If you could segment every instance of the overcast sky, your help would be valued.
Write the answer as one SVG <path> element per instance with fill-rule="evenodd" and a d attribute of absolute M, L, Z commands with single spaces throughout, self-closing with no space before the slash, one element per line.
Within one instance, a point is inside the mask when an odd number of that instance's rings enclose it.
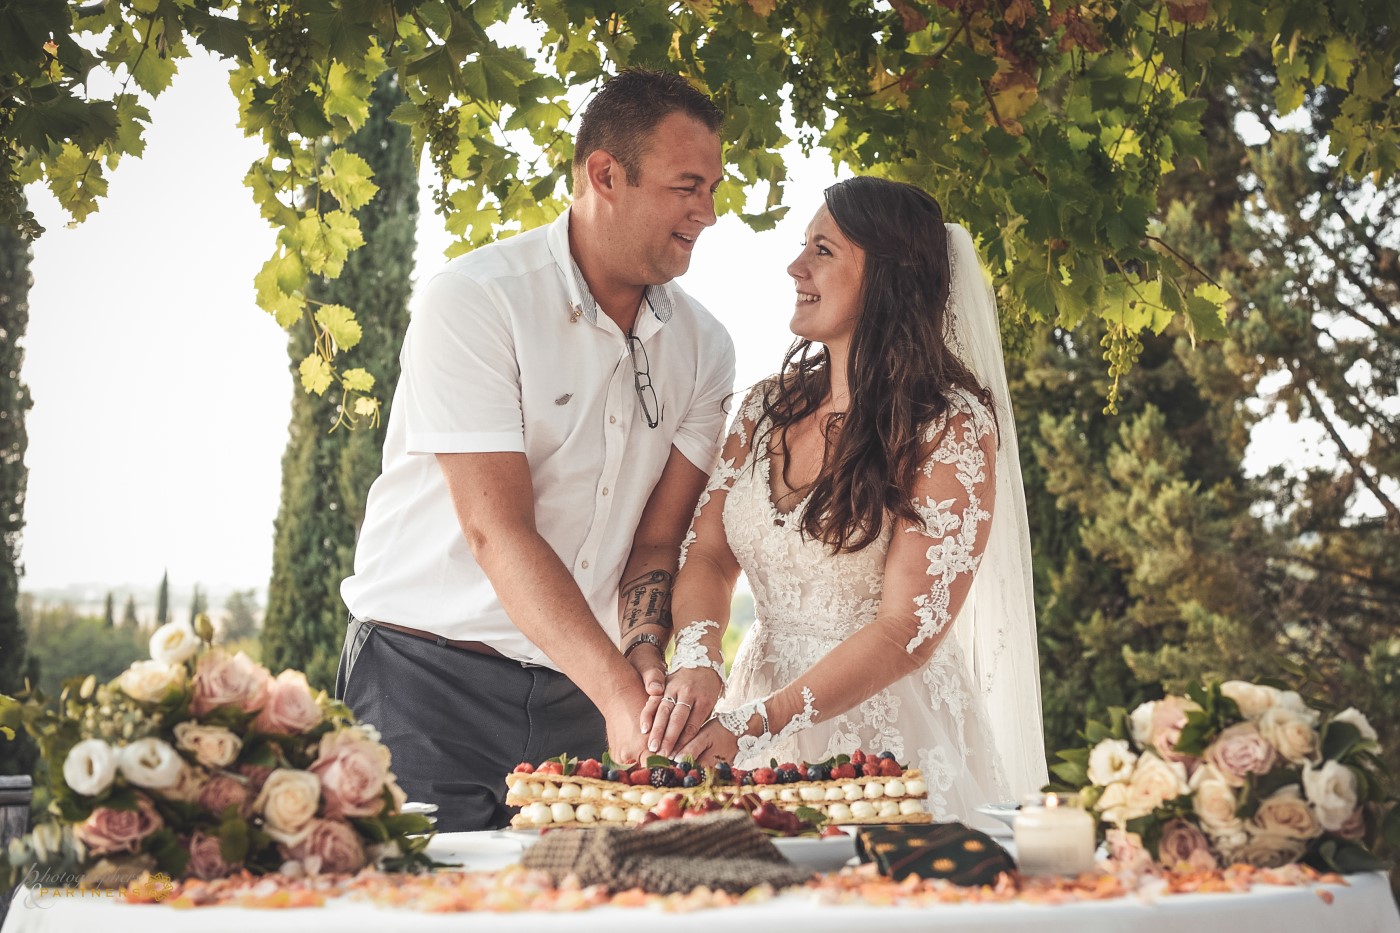
<path fill-rule="evenodd" d="M 223 65 L 199 54 L 183 62 L 173 87 L 153 104 L 146 154 L 122 161 L 99 212 L 71 230 L 46 190 L 30 187 L 32 208 L 49 231 L 36 243 L 24 372 L 35 402 L 29 417 L 29 483 L 22 553 L 26 591 L 77 583 L 155 585 L 168 566 L 173 585 L 263 587 L 269 576 L 283 451 L 293 389 L 283 331 L 254 304 L 253 277 L 272 249 L 273 235 L 240 182 L 261 146 L 242 137 Z M 773 233 L 755 234 L 734 218 L 724 218 L 701 238 L 683 286 L 728 325 L 736 341 L 741 386 L 774 371 L 788 343 L 793 288 L 784 271 L 832 173 L 826 157 L 804 160 L 794 148 L 790 159 L 789 218 Z M 449 239 L 425 201 L 419 231 L 418 269 L 436 266 Z M 1281 445 L 1269 442 L 1253 459 L 1262 464 Z"/>

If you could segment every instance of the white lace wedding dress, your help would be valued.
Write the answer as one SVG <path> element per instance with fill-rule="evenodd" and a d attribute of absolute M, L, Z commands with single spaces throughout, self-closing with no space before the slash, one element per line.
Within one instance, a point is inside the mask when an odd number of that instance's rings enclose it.
<path fill-rule="evenodd" d="M 973 480 L 981 478 L 984 457 L 976 441 L 995 429 L 991 414 L 975 397 L 961 391 L 952 394 L 950 412 L 929 428 L 925 441 L 945 436 L 924 467 L 925 476 L 936 470 L 955 472 L 965 494 L 960 512 L 952 499 L 917 503 L 925 527 L 911 529 L 907 520 L 886 522 L 880 539 L 858 552 L 834 554 L 825 544 L 800 534 L 800 516 L 806 500 L 784 514 L 773 507 L 769 455 L 751 450 L 751 432 L 763 413 L 758 391 L 751 395 L 730 433 L 743 435 L 743 457 L 718 465 L 700 506 L 715 493 L 726 492 L 722 515 L 729 546 L 747 576 L 753 592 L 756 618 L 739 649 L 719 710 L 727 710 L 769 695 L 794 681 L 851 634 L 874 621 L 880 605 L 886 557 L 892 533 L 918 532 L 929 536 L 929 591 L 917 599 L 919 628 L 908 649 L 959 622 L 948 617 L 949 583 L 959 575 L 974 573 L 979 558 L 971 553 L 977 524 L 990 518 L 973 492 Z M 949 631 L 924 666 L 844 713 L 818 716 L 814 724 L 762 754 L 762 760 L 736 760 L 738 767 L 765 767 L 770 759 L 814 762 L 857 750 L 893 753 L 899 761 L 921 769 L 929 788 L 928 806 L 935 818 L 981 822 L 972 811 L 979 804 L 1012 800 L 978 694 L 954 632 Z M 964 432 L 943 430 L 949 416 L 966 415 Z"/>

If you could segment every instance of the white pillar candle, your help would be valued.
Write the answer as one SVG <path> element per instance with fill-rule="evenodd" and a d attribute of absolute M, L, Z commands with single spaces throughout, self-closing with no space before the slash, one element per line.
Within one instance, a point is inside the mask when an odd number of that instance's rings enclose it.
<path fill-rule="evenodd" d="M 1043 798 L 1038 795 L 1028 799 L 1017 812 L 1013 824 L 1017 861 L 1022 874 L 1027 876 L 1046 875 L 1077 875 L 1093 868 L 1095 861 L 1096 838 L 1094 821 L 1090 814 L 1077 806 L 1077 800 L 1047 793 Z"/>

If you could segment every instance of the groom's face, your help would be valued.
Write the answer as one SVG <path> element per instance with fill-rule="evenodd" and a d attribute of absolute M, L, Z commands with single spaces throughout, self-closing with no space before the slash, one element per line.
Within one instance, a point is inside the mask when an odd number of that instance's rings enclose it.
<path fill-rule="evenodd" d="M 700 122 L 682 113 L 671 113 L 655 127 L 639 161 L 638 184 L 623 183 L 618 189 L 612 216 L 618 232 L 618 271 L 634 285 L 660 285 L 686 272 L 694 247 L 701 232 L 715 223 L 714 194 L 723 174 L 720 137 Z"/>

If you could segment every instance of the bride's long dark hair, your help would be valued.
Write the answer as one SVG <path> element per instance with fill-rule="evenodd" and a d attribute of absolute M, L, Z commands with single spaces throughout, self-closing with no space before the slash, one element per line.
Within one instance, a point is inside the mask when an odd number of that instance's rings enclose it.
<path fill-rule="evenodd" d="M 912 185 L 864 176 L 838 182 L 824 191 L 827 208 L 842 233 L 865 253 L 860 308 L 851 341 L 848 363 L 849 411 L 829 416 L 821 428 L 826 440 L 822 464 L 801 519 L 801 533 L 824 542 L 836 551 L 859 551 L 880 537 L 887 514 L 920 523 L 912 501 L 915 474 L 921 463 L 924 430 L 948 408 L 947 392 L 957 386 L 990 402 L 989 393 L 946 345 L 945 328 L 950 282 L 947 234 L 939 204 L 931 195 Z M 785 482 L 790 460 L 785 428 L 816 412 L 830 392 L 830 357 L 826 348 L 799 337 L 788 350 L 781 369 L 764 400 L 765 419 L 754 446 L 769 445 L 775 430 L 783 457 Z"/>

